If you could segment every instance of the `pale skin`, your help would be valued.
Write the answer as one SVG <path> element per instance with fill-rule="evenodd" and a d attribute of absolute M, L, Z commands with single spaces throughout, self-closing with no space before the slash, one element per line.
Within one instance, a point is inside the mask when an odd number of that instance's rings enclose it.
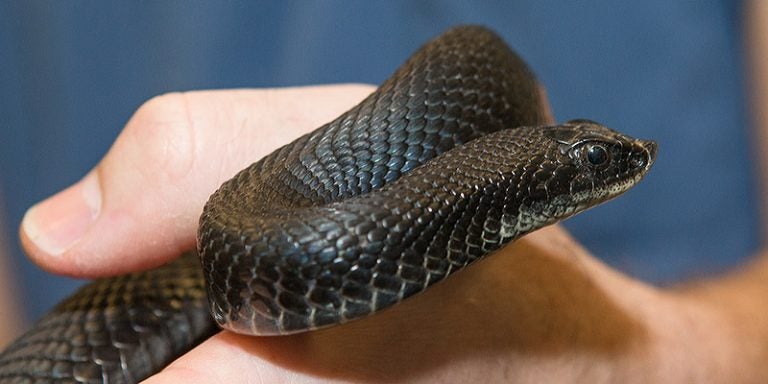
<path fill-rule="evenodd" d="M 246 337 L 222 331 L 145 382 L 150 383 L 407 382 L 411 383 L 520 382 L 671 382 L 766 382 L 768 376 L 768 251 L 759 252 L 750 264 L 728 274 L 667 289 L 656 288 L 609 268 L 577 243 L 558 225 L 533 233 L 422 294 L 380 314 L 332 329 L 284 337 Z M 157 266 L 194 246 L 198 216 L 208 195 L 222 182 L 247 165 L 285 143 L 340 114 L 374 89 L 361 84 L 269 90 L 218 91 L 169 94 L 150 100 L 137 111 L 104 159 L 82 181 L 30 210 L 22 225 L 20 238 L 33 261 L 55 273 L 84 277 L 112 275 Z M 751 52 L 756 106 L 768 103 L 768 50 L 768 6 L 756 1 L 748 23 L 751 39 Z M 758 132 L 768 132 L 768 116 L 757 115 Z"/>

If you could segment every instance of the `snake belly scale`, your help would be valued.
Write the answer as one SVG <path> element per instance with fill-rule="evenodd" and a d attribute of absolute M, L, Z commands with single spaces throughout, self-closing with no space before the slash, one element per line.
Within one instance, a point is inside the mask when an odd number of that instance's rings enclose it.
<path fill-rule="evenodd" d="M 373 314 L 422 291 L 522 235 L 568 217 L 614 197 L 636 184 L 648 171 L 655 158 L 655 143 L 629 137 L 586 119 L 546 127 L 537 81 L 524 62 L 494 33 L 480 26 L 455 27 L 424 45 L 370 96 L 335 120 L 281 148 L 237 174 L 210 197 L 200 218 L 197 255 L 194 251 L 159 269 L 97 281 L 86 286 L 53 310 L 0 354 L 1 383 L 132 383 L 144 379 L 218 330 L 218 326 L 249 335 L 281 335 L 328 327 Z"/>

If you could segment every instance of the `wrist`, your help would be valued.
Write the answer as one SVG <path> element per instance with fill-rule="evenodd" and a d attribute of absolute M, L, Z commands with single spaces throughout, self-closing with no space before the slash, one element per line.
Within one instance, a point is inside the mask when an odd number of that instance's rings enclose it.
<path fill-rule="evenodd" d="M 585 269 L 624 313 L 638 325 L 630 347 L 609 358 L 612 373 L 610 382 L 656 382 L 660 383 L 697 382 L 719 383 L 744 382 L 767 382 L 768 369 L 764 368 L 768 357 L 768 274 L 768 256 L 763 256 L 747 268 L 714 280 L 701 281 L 670 289 L 655 288 L 606 268 L 599 262 L 590 258 L 582 258 Z"/>
<path fill-rule="evenodd" d="M 656 313 L 662 320 L 658 332 L 670 358 L 693 368 L 690 379 L 697 382 L 764 382 L 768 377 L 764 362 L 768 360 L 768 282 L 768 257 L 762 255 L 753 263 L 721 278 L 691 283 L 668 292 L 669 311 L 673 316 Z M 674 363 L 668 361 L 667 365 L 674 367 Z"/>

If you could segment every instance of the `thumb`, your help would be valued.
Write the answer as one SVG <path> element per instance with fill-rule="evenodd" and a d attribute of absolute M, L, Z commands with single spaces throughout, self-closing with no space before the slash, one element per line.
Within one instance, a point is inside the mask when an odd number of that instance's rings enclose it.
<path fill-rule="evenodd" d="M 157 266 L 194 247 L 197 222 L 207 197 L 225 180 L 278 147 L 334 118 L 371 92 L 371 86 L 345 85 L 267 90 L 208 91 L 164 95 L 148 101 L 136 112 L 102 161 L 80 181 L 29 209 L 22 222 L 20 233 L 22 244 L 34 262 L 55 273 L 80 277 L 97 277 L 117 274 Z"/>

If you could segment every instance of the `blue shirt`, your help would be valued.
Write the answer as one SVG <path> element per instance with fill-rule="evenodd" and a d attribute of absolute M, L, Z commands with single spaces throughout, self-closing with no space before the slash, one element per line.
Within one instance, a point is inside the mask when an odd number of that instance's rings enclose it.
<path fill-rule="evenodd" d="M 163 92 L 209 88 L 264 87 L 343 82 L 381 82 L 423 42 L 456 24 L 475 23 L 492 27 L 526 58 L 547 89 L 557 119 L 588 118 L 638 137 L 658 140 L 660 147 L 656 166 L 646 180 L 623 197 L 566 222 L 568 229 L 601 259 L 624 272 L 651 282 L 662 284 L 722 270 L 749 256 L 759 245 L 756 191 L 745 107 L 740 3 L 725 0 L 710 2 L 673 2 L 658 0 L 639 2 L 562 1 L 512 2 L 418 1 L 371 2 L 298 1 L 210 4 L 206 2 L 68 3 L 36 1 L 0 3 L 0 183 L 11 240 L 26 208 L 81 178 L 105 153 L 129 117 L 144 100 Z M 19 272 L 26 311 L 35 319 L 74 288 L 76 281 L 51 277 L 27 261 L 15 243 L 13 265 Z"/>

